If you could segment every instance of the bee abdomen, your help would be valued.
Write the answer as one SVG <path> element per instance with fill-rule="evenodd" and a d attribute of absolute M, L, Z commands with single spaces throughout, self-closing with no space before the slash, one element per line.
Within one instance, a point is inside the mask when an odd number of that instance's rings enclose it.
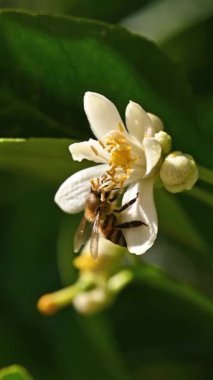
<path fill-rule="evenodd" d="M 109 240 L 115 244 L 126 247 L 127 245 L 125 238 L 121 229 L 117 229 L 114 225 L 116 221 L 116 217 L 112 214 L 110 214 L 105 220 L 102 224 L 100 229 L 102 234 L 105 238 Z"/>
<path fill-rule="evenodd" d="M 125 238 L 121 230 L 117 230 L 113 228 L 112 229 L 103 231 L 104 233 L 105 238 L 109 240 L 115 244 L 126 247 L 127 246 Z"/>

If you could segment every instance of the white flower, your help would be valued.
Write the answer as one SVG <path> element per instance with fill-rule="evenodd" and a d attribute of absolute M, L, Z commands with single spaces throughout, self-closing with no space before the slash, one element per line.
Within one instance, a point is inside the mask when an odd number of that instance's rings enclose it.
<path fill-rule="evenodd" d="M 139 194 L 137 199 L 134 204 L 121 213 L 121 223 L 134 220 L 140 220 L 147 224 L 140 227 L 127 229 L 122 229 L 127 243 L 127 247 L 130 252 L 137 254 L 141 254 L 147 251 L 151 247 L 155 240 L 158 228 L 157 221 L 157 217 L 153 195 L 153 187 L 155 178 L 159 171 L 159 164 L 162 153 L 162 148 L 161 144 L 155 137 L 155 133 L 159 132 L 162 128 L 162 121 L 156 116 L 151 114 L 147 114 L 139 104 L 130 101 L 126 109 L 126 128 L 124 125 L 116 107 L 113 103 L 103 96 L 97 93 L 87 92 L 84 97 L 84 107 L 91 129 L 97 140 L 91 139 L 89 141 L 72 144 L 69 148 L 74 160 L 80 161 L 86 159 L 93 161 L 99 164 L 76 173 L 66 180 L 59 189 L 55 197 L 55 201 L 65 212 L 72 213 L 80 212 L 84 207 L 85 201 L 90 191 L 91 185 L 90 181 L 94 178 L 100 177 L 109 170 L 114 181 L 122 186 L 122 182 L 128 187 L 123 197 L 122 204 L 123 204 L 136 197 L 137 192 Z"/>

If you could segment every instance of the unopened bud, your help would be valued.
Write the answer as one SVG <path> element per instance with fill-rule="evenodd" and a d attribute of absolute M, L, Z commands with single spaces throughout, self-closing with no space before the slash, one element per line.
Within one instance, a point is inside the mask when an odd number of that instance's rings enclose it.
<path fill-rule="evenodd" d="M 58 306 L 53 297 L 52 294 L 44 294 L 39 300 L 37 304 L 37 307 L 39 311 L 43 314 L 47 315 L 51 315 L 55 314 L 58 310 Z"/>
<path fill-rule="evenodd" d="M 171 148 L 171 144 L 172 140 L 170 135 L 163 131 L 160 131 L 155 134 L 155 138 L 160 144 L 162 148 L 162 153 L 164 154 L 168 154 L 170 152 Z"/>
<path fill-rule="evenodd" d="M 184 190 L 190 190 L 198 179 L 198 172 L 196 164 L 192 156 L 177 151 L 172 153 L 166 157 L 161 167 L 160 174 L 161 179 L 164 185 L 167 190 L 173 193 L 180 192 Z"/>
<path fill-rule="evenodd" d="M 163 130 L 164 128 L 164 126 L 162 120 L 157 116 L 151 113 L 147 113 L 147 114 L 151 120 L 152 124 L 153 128 L 154 126 L 155 133 L 156 133 Z"/>
<path fill-rule="evenodd" d="M 93 284 L 93 280 L 90 278 L 85 276 L 83 280 L 80 280 L 74 284 L 68 287 L 67 287 L 55 292 L 43 295 L 38 301 L 37 306 L 38 310 L 43 314 L 48 315 L 52 315 L 59 311 L 61 309 L 72 304 L 73 299 L 81 292 L 88 288 L 89 287 Z"/>
<path fill-rule="evenodd" d="M 111 295 L 107 291 L 107 290 L 101 287 L 100 288 L 96 288 L 89 291 L 83 292 L 82 292 L 75 297 L 73 301 L 73 305 L 78 312 L 82 314 L 90 315 L 98 312 L 102 310 L 109 305 L 112 299 Z"/>

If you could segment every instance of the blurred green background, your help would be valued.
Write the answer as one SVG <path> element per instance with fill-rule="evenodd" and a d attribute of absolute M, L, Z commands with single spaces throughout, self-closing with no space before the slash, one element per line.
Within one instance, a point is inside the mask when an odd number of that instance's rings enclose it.
<path fill-rule="evenodd" d="M 0 73 L 0 251 L 1 310 L 0 315 L 0 368 L 16 363 L 26 368 L 35 380 L 99 379 L 150 380 L 200 380 L 212 378 L 213 340 L 213 284 L 212 185 L 213 59 L 212 39 L 213 25 L 213 1 L 189 1 L 89 0 L 24 0 L 0 0 L 0 50 L 1 54 Z M 129 99 L 139 102 L 145 109 L 162 117 L 166 128 L 174 140 L 174 148 L 193 155 L 198 164 L 208 169 L 208 181 L 200 181 L 191 193 L 172 195 L 163 190 L 156 190 L 156 202 L 159 215 L 159 236 L 153 248 L 142 257 L 133 284 L 124 290 L 114 305 L 107 311 L 92 317 L 81 316 L 71 307 L 50 318 L 40 315 L 36 308 L 37 299 L 43 294 L 54 291 L 75 281 L 77 274 L 72 265 L 72 238 L 81 216 L 64 215 L 53 202 L 54 194 L 63 180 L 83 166 L 72 161 L 67 148 L 72 140 L 84 140 L 91 135 L 83 109 L 82 97 L 87 90 L 100 92 L 111 99 L 118 107 L 122 115 Z M 138 35 L 133 34 L 119 27 L 118 22 Z"/>

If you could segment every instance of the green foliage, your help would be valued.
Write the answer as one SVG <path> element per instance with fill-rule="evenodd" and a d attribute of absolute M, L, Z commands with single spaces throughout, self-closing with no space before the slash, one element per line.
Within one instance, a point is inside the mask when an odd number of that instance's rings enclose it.
<path fill-rule="evenodd" d="M 212 116 L 213 94 L 213 76 L 212 72 L 213 58 L 212 42 L 211 37 L 213 30 L 213 17 L 209 17 L 207 20 L 199 23 L 188 29 L 177 36 L 168 40 L 163 46 L 164 50 L 174 59 L 182 65 L 186 71 L 188 80 L 189 80 L 195 94 L 196 98 L 199 122 L 202 128 L 203 133 L 206 133 L 213 142 Z"/>
<path fill-rule="evenodd" d="M 172 135 L 175 143 L 175 148 L 187 151 L 194 155 L 201 165 L 212 166 L 212 157 L 208 139 L 204 142 L 195 118 L 192 98 L 188 88 L 177 67 L 151 43 L 116 26 L 108 26 L 104 24 L 59 17 L 45 16 L 38 16 L 21 13 L 9 12 L 2 12 L 0 16 L 0 29 L 1 53 L 4 58 L 0 64 L 1 81 L 0 88 L 0 97 L 1 111 L 0 115 L 1 135 L 8 137 L 59 137 L 84 138 L 89 136 L 89 130 L 82 107 L 82 98 L 85 91 L 90 90 L 103 93 L 117 104 L 122 114 L 131 94 L 131 99 L 143 105 L 145 109 L 161 116 L 164 121 L 166 128 Z M 199 144 L 200 150 L 195 148 Z"/>
<path fill-rule="evenodd" d="M 81 17 L 85 17 L 93 19 L 98 19 L 113 22 L 117 22 L 130 13 L 134 12 L 141 8 L 149 2 L 149 0 L 115 0 L 117 1 L 109 0 L 103 0 L 99 2 L 95 0 L 89 0 L 85 2 L 84 0 L 65 0 L 65 8 L 68 13 L 74 16 Z"/>
<path fill-rule="evenodd" d="M 38 138 L 36 139 L 0 139 L 0 145 L 1 167 L 8 171 L 15 170 L 17 174 L 24 173 L 31 177 L 37 176 L 47 183 L 58 183 L 63 180 L 67 176 L 72 174 L 76 171 L 81 169 L 84 165 L 73 162 L 71 167 L 70 160 L 70 154 L 67 147 L 74 141 L 66 139 Z"/>
<path fill-rule="evenodd" d="M 60 0 L 60 2 L 57 0 L 0 0 L 0 7 L 13 8 L 19 8 L 37 11 L 46 11 L 59 12 L 65 14 L 69 14 L 73 16 L 104 20 L 105 21 L 116 22 L 130 13 L 135 12 L 136 10 L 141 8 L 151 1 L 147 0 L 103 0 L 99 2 L 95 0 Z"/>
<path fill-rule="evenodd" d="M 104 23 L 59 16 L 40 15 L 11 11 L 1 11 L 0 16 L 0 76 L 0 176 L 1 180 L 0 195 L 0 261 L 1 294 L 0 339 L 0 366 L 4 367 L 17 362 L 29 369 L 36 380 L 102 379 L 129 380 L 177 379 L 196 380 L 211 379 L 211 358 L 213 347 L 212 322 L 213 318 L 212 287 L 212 202 L 212 149 L 209 137 L 211 133 L 211 112 L 198 119 L 195 112 L 211 108 L 212 97 L 209 76 L 213 66 L 206 59 L 211 43 L 206 37 L 212 26 L 211 20 L 191 29 L 163 45 L 166 55 L 156 45 L 117 26 Z M 174 148 L 194 155 L 196 161 L 201 165 L 201 181 L 194 191 L 178 195 L 169 194 L 163 189 L 156 189 L 156 202 L 159 215 L 159 238 L 151 251 L 131 265 L 136 280 L 121 295 L 108 312 L 88 318 L 81 317 L 71 307 L 48 319 L 40 315 L 36 309 L 37 300 L 42 294 L 54 291 L 75 281 L 76 273 L 72 266 L 73 236 L 80 219 L 79 215 L 64 215 L 53 202 L 54 195 L 62 180 L 89 164 L 72 162 L 68 148 L 70 143 L 90 137 L 90 130 L 83 109 L 83 93 L 88 90 L 99 92 L 110 98 L 118 107 L 122 115 L 130 98 L 162 118 L 166 129 L 173 136 Z M 111 2 L 107 10 L 104 2 L 87 1 L 84 8 L 81 1 L 67 1 L 67 6 L 72 14 L 115 21 L 140 5 L 138 1 L 126 1 L 122 8 L 120 0 Z M 0 371 L 0 380 L 30 380 L 30 376 L 19 366 Z M 182 70 L 167 55 L 180 62 Z M 190 81 L 195 97 L 189 87 L 186 78 Z M 128 260 L 135 260 L 130 254 Z"/>
<path fill-rule="evenodd" d="M 19 366 L 14 366 L 16 365 L 9 367 L 2 370 L 0 370 L 0 380 L 32 380 L 31 376 L 26 372 L 26 370 Z"/>

